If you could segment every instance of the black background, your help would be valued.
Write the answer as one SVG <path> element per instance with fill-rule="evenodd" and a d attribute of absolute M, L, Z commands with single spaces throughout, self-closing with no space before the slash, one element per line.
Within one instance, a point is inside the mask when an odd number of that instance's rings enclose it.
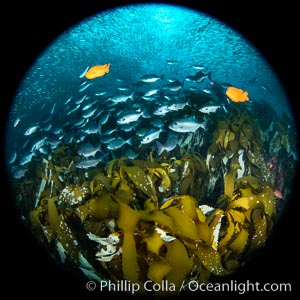
<path fill-rule="evenodd" d="M 19 84 L 25 73 L 43 50 L 56 38 L 63 32 L 82 20 L 103 10 L 121 4 L 135 3 L 132 1 L 117 1 L 85 0 L 73 2 L 62 1 L 40 1 L 35 3 L 28 1 L 6 3 L 6 8 L 1 8 L 2 13 L 1 24 L 2 71 L 1 88 L 1 119 L 4 130 L 9 106 Z M 198 9 L 220 19 L 242 33 L 246 37 L 259 49 L 275 70 L 285 89 L 290 100 L 297 122 L 298 116 L 296 105 L 299 100 L 299 49 L 296 43 L 300 36 L 296 29 L 300 19 L 296 14 L 296 1 L 225 1 L 212 0 L 208 1 L 192 1 L 199 4 L 190 6 Z M 75 296 L 93 297 L 114 296 L 115 294 L 104 295 L 97 291 L 88 292 L 82 282 L 73 274 L 62 271 L 55 263 L 32 238 L 30 234 L 19 221 L 19 217 L 14 208 L 13 202 L 7 194 L 8 188 L 4 170 L 1 174 L 1 227 L 0 231 L 1 265 L 0 272 L 5 279 L 1 279 L 2 287 L 2 292 L 6 291 L 13 295 L 29 296 L 33 298 L 48 296 L 55 297 L 66 296 L 70 298 Z M 256 254 L 254 258 L 239 271 L 230 278 L 238 282 L 257 281 L 261 283 L 270 282 L 288 282 L 292 284 L 293 293 L 280 293 L 284 297 L 294 295 L 298 289 L 299 279 L 299 249 L 297 245 L 299 237 L 299 204 L 297 182 L 297 177 L 292 199 L 287 204 L 287 209 L 264 248 Z M 188 1 L 163 1 L 171 3 L 187 5 Z M 194 295 L 209 297 L 214 295 L 206 293 Z M 216 296 L 227 296 L 223 292 Z M 267 296 L 263 293 L 254 296 Z M 2 146 L 2 162 L 4 151 Z"/>

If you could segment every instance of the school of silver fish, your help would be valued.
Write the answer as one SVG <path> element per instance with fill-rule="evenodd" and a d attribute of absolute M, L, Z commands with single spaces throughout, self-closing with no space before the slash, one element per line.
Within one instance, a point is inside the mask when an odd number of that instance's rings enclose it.
<path fill-rule="evenodd" d="M 147 74 L 141 77 L 138 81 L 133 83 L 126 79 L 120 77 L 115 81 L 119 84 L 115 93 L 97 88 L 97 83 L 86 78 L 87 69 L 78 78 L 79 82 L 77 89 L 72 95 L 67 95 L 64 101 L 52 103 L 45 103 L 39 108 L 40 112 L 44 116 L 41 121 L 34 122 L 23 130 L 24 141 L 22 146 L 12 149 L 11 156 L 8 162 L 11 166 L 12 174 L 15 179 L 22 178 L 26 173 L 28 164 L 34 157 L 47 156 L 59 146 L 76 147 L 79 158 L 74 162 L 77 168 L 84 169 L 96 167 L 99 163 L 117 156 L 121 153 L 127 153 L 131 159 L 138 157 L 138 149 L 143 145 L 147 145 L 160 155 L 163 151 L 171 151 L 175 148 L 183 145 L 184 137 L 201 130 L 205 135 L 209 121 L 210 116 L 220 109 L 226 111 L 230 108 L 230 102 L 225 93 L 226 88 L 222 84 L 212 81 L 211 72 L 204 73 L 203 68 L 197 69 L 195 74 L 187 77 L 182 81 L 175 79 L 167 78 L 163 75 Z M 190 103 L 188 99 L 192 93 L 208 96 L 210 101 L 205 103 Z M 14 121 L 13 127 L 17 129 L 22 128 L 22 116 L 17 116 Z"/>

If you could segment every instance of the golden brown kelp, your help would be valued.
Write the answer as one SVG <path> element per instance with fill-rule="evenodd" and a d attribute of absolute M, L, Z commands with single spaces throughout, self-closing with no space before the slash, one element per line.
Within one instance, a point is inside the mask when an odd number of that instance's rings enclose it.
<path fill-rule="evenodd" d="M 273 191 L 268 185 L 261 185 L 259 178 L 248 176 L 236 180 L 234 167 L 224 178 L 224 193 L 227 199 L 226 206 L 222 209 L 210 207 L 201 204 L 204 200 L 206 181 L 208 171 L 201 157 L 194 155 L 187 155 L 180 159 L 159 164 L 125 159 L 116 160 L 109 163 L 104 173 L 100 173 L 90 180 L 84 182 L 82 186 L 68 184 L 55 198 L 43 198 L 32 212 L 30 217 L 32 224 L 40 233 L 40 239 L 46 241 L 58 252 L 63 252 L 67 259 L 83 268 L 79 260 L 80 254 L 89 252 L 90 262 L 93 266 L 93 271 L 100 275 L 104 271 L 115 280 L 125 279 L 142 284 L 148 279 L 157 284 L 166 279 L 174 285 L 174 289 L 178 291 L 182 283 L 192 279 L 201 282 L 208 280 L 211 274 L 218 276 L 226 275 L 240 267 L 246 257 L 255 249 L 263 246 L 272 226 L 276 209 Z M 86 248 L 95 242 L 99 243 L 99 247 Z M 167 200 L 161 195 L 169 195 Z"/>
<path fill-rule="evenodd" d="M 277 218 L 283 191 L 285 179 L 283 175 L 293 170 L 290 150 L 290 132 L 284 125 L 275 123 L 263 131 L 258 121 L 244 108 L 237 106 L 228 114 L 218 110 L 209 120 L 209 131 L 183 134 L 173 152 L 164 151 L 158 158 L 155 150 L 145 151 L 137 160 L 121 157 L 87 170 L 75 169 L 75 163 L 79 158 L 73 150 L 58 149 L 54 161 L 36 161 L 38 179 L 33 183 L 39 186 L 34 206 L 32 200 L 30 218 L 36 237 L 48 245 L 50 250 L 64 261 L 70 261 L 90 278 L 101 278 L 115 280 L 129 280 L 143 286 L 144 281 L 151 280 L 153 284 L 168 280 L 177 291 L 191 280 L 202 282 L 232 273 L 245 263 L 254 250 L 261 248 L 265 243 Z"/>

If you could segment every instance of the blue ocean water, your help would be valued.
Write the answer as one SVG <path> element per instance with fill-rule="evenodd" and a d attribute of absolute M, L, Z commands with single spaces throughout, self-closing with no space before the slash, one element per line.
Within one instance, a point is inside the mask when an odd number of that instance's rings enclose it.
<path fill-rule="evenodd" d="M 104 89 L 110 92 L 114 92 L 117 84 L 116 78 L 124 78 L 133 83 L 146 74 L 164 74 L 166 78 L 171 77 L 181 81 L 196 72 L 191 66 L 203 66 L 208 71 L 212 71 L 212 79 L 246 89 L 253 100 L 264 100 L 270 103 L 276 111 L 290 113 L 287 96 L 271 67 L 260 54 L 243 36 L 221 22 L 207 15 L 183 7 L 177 6 L 151 4 L 141 5 L 126 6 L 103 12 L 79 23 L 55 40 L 37 59 L 35 63 L 26 75 L 12 106 L 12 119 L 21 115 L 25 117 L 30 115 L 30 110 L 45 103 L 49 105 L 56 103 L 61 105 L 71 93 L 79 82 L 78 76 L 89 66 L 107 63 L 111 63 L 111 69 L 109 75 L 101 78 L 90 88 L 95 90 Z M 175 60 L 181 62 L 174 65 L 167 64 L 166 60 Z"/>

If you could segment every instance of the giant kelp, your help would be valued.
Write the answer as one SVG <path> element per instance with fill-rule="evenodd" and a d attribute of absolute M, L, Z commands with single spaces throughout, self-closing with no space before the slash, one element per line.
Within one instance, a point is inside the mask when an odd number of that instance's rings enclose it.
<path fill-rule="evenodd" d="M 228 200 L 225 209 L 204 206 L 204 194 L 188 195 L 189 191 L 201 189 L 200 178 L 205 182 L 207 172 L 204 162 L 199 156 L 190 154 L 174 162 L 182 166 L 175 181 L 172 175 L 174 161 L 151 165 L 146 162 L 144 168 L 140 167 L 141 162 L 123 158 L 110 162 L 104 170 L 82 186 L 69 185 L 64 188 L 58 197 L 44 198 L 30 214 L 33 226 L 40 231 L 40 237 L 45 236 L 49 245 L 58 243 L 65 253 L 68 260 L 80 265 L 78 261 L 78 253 L 88 253 L 93 270 L 101 279 L 104 273 L 116 280 L 126 279 L 132 282 L 144 282 L 149 279 L 158 284 L 163 278 L 175 284 L 178 290 L 182 283 L 191 279 L 202 281 L 206 280 L 210 273 L 216 276 L 228 274 L 237 269 L 254 249 L 263 246 L 272 226 L 276 208 L 276 200 L 271 187 L 262 183 L 255 177 L 242 177 L 238 180 L 233 179 L 233 172 L 224 179 L 225 191 L 229 190 L 228 185 L 232 184 L 228 177 L 232 177 L 234 185 L 230 194 L 225 194 Z M 78 243 L 88 238 L 99 245 L 90 247 L 90 243 Z M 178 187 L 170 196 L 168 189 L 172 186 Z M 194 174 L 188 184 L 184 183 L 190 174 Z M 190 190 L 189 186 L 194 184 L 199 184 Z M 179 189 L 183 182 L 185 189 Z M 188 170 L 190 164 L 194 167 Z"/>
<path fill-rule="evenodd" d="M 96 167 L 83 170 L 74 168 L 79 158 L 73 148 L 58 147 L 52 154 L 52 158 L 37 158 L 31 165 L 31 173 L 24 179 L 16 181 L 18 195 L 22 195 L 19 205 L 29 217 L 34 234 L 59 259 L 70 266 L 77 267 L 89 278 L 100 280 L 127 280 L 138 283 L 142 286 L 144 281 L 151 280 L 153 284 L 166 280 L 174 285 L 177 291 L 191 280 L 205 283 L 208 279 L 231 274 L 247 261 L 253 251 L 264 246 L 283 205 L 283 199 L 278 198 L 278 189 L 286 198 L 290 192 L 283 175 L 295 171 L 295 166 L 292 162 L 291 149 L 295 143 L 288 127 L 278 120 L 267 126 L 262 126 L 256 115 L 260 112 L 237 106 L 227 113 L 217 111 L 210 120 L 209 129 L 205 134 L 199 131 L 182 135 L 178 145 L 172 152 L 165 151 L 158 156 L 152 147 L 145 147 L 139 159 L 130 159 L 125 156 L 117 157 Z M 32 196 L 35 185 L 37 192 Z M 25 199 L 30 199 L 24 207 Z"/>

